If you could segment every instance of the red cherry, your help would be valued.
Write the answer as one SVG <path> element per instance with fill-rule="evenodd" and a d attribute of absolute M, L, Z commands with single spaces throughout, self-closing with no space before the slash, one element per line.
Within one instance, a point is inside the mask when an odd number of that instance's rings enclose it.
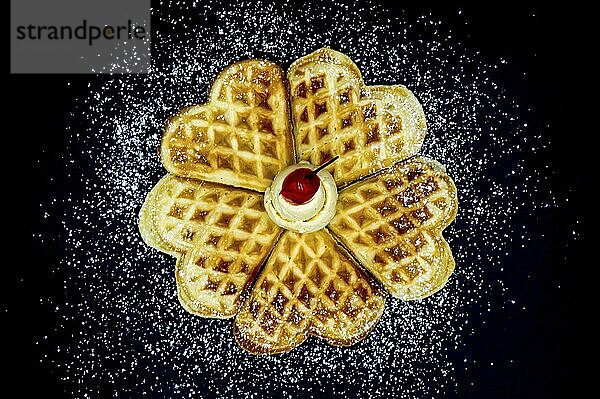
<path fill-rule="evenodd" d="M 284 179 L 281 192 L 280 193 L 287 201 L 295 205 L 301 205 L 310 201 L 318 190 L 320 185 L 320 181 L 319 177 L 315 175 L 309 176 L 312 170 L 307 168 L 299 168 L 292 172 Z"/>

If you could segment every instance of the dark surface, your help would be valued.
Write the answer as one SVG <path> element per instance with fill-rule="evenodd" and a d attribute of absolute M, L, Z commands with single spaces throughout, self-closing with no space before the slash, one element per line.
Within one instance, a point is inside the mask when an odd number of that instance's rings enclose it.
<path fill-rule="evenodd" d="M 534 397 L 554 398 L 573 396 L 569 390 L 583 383 L 579 373 L 589 352 L 582 350 L 586 342 L 578 333 L 581 329 L 579 320 L 582 313 L 581 282 L 575 280 L 574 269 L 583 269 L 583 239 L 572 240 L 576 219 L 583 220 L 578 214 L 583 208 L 581 188 L 583 181 L 579 164 L 571 161 L 581 145 L 575 138 L 585 127 L 578 125 L 581 90 L 587 76 L 580 72 L 579 51 L 582 46 L 580 26 L 574 11 L 559 9 L 506 8 L 501 5 L 474 9 L 465 8 L 459 18 L 454 9 L 432 10 L 433 14 L 448 21 L 455 33 L 468 45 L 479 49 L 485 59 L 495 60 L 500 57 L 507 59 L 509 66 L 502 71 L 502 82 L 532 107 L 535 120 L 550 138 L 552 144 L 549 151 L 529 161 L 537 165 L 552 164 L 555 170 L 553 181 L 555 195 L 560 198 L 569 197 L 568 205 L 530 217 L 524 209 L 518 216 L 532 233 L 545 232 L 544 237 L 531 233 L 535 238 L 524 247 L 516 244 L 507 251 L 510 255 L 506 263 L 515 265 L 513 274 L 504 277 L 519 303 L 528 308 L 527 312 L 500 312 L 487 318 L 476 335 L 467 337 L 465 346 L 478 367 L 456 371 L 458 393 L 449 392 L 449 397 L 525 398 Z M 10 193 L 16 185 L 14 204 L 7 213 L 11 218 L 8 251 L 18 256 L 5 258 L 5 287 L 0 294 L 4 351 L 3 359 L 9 370 L 3 377 L 5 386 L 19 387 L 24 393 L 42 393 L 48 397 L 65 397 L 64 388 L 56 375 L 40 365 L 41 349 L 35 344 L 41 332 L 50 331 L 57 323 L 55 312 L 39 298 L 53 296 L 57 302 L 76 299 L 67 297 L 60 273 L 53 271 L 61 254 L 61 227 L 42 224 L 40 204 L 49 192 L 77 191 L 66 187 L 79 184 L 77 177 L 61 180 L 67 137 L 65 121 L 77 98 L 86 94 L 88 81 L 102 79 L 94 76 L 28 75 L 11 75 L 6 117 L 19 123 L 6 124 L 7 151 L 18 155 L 17 162 L 11 165 L 17 172 L 8 172 Z M 33 233 L 53 234 L 55 239 L 42 245 Z M 420 15 L 424 9 L 403 11 Z M 544 263 L 544 268 L 531 266 Z M 504 365 L 491 368 L 491 363 Z"/>

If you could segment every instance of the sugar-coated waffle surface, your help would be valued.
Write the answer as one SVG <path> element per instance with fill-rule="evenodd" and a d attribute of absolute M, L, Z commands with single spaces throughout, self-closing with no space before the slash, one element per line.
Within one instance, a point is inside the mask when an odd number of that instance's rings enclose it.
<path fill-rule="evenodd" d="M 290 84 L 290 96 L 294 127 L 295 142 L 298 158 L 319 165 L 336 156 L 341 157 L 328 168 L 339 187 L 418 153 L 425 136 L 426 128 L 425 115 L 416 97 L 405 86 L 366 86 L 357 67 L 349 57 L 331 49 L 323 48 L 295 61 L 287 73 Z"/>
<path fill-rule="evenodd" d="M 345 188 L 340 194 L 336 214 L 329 225 L 330 229 L 371 273 L 394 295 L 405 300 L 420 299 L 435 293 L 443 286 L 454 269 L 455 264 L 450 248 L 440 233 L 455 217 L 457 210 L 456 188 L 439 163 L 422 157 L 416 157 L 381 173 Z"/>
<path fill-rule="evenodd" d="M 140 215 L 140 230 L 147 243 L 160 250 L 177 256 L 176 275 L 179 299 L 184 307 L 193 313 L 209 317 L 231 317 L 238 311 L 240 299 L 266 257 L 281 229 L 272 223 L 264 210 L 262 195 L 245 190 L 222 186 L 217 184 L 167 175 L 155 187 L 149 195 Z"/>
<path fill-rule="evenodd" d="M 384 307 L 385 294 L 377 285 L 336 243 L 325 229 L 313 233 L 301 234 L 286 230 L 258 278 L 250 297 L 236 317 L 234 328 L 236 339 L 243 348 L 253 353 L 277 353 L 287 351 L 303 342 L 309 334 L 317 335 L 336 345 L 351 345 L 364 338 L 380 318 Z"/>
<path fill-rule="evenodd" d="M 267 61 L 249 60 L 234 64 L 225 69 L 215 80 L 207 103 L 186 108 L 171 118 L 167 125 L 161 147 L 162 161 L 169 172 L 182 176 L 195 178 L 262 191 L 268 187 L 276 174 L 284 167 L 293 161 L 293 147 L 290 133 L 287 90 L 283 73 L 279 66 Z"/>

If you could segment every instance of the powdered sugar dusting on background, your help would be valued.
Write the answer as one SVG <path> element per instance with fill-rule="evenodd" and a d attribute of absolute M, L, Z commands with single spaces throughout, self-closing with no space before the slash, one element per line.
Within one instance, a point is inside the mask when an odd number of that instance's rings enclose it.
<path fill-rule="evenodd" d="M 46 214 L 47 220 L 64 225 L 66 248 L 63 263 L 57 267 L 68 276 L 64 286 L 70 300 L 44 299 L 55 306 L 61 324 L 39 342 L 47 353 L 41 362 L 53 370 L 75 397 L 140 397 L 145 394 L 161 397 L 221 397 L 316 396 L 325 391 L 332 397 L 343 397 L 350 388 L 372 398 L 438 397 L 441 391 L 453 390 L 455 369 L 474 367 L 470 359 L 460 355 L 464 337 L 476 332 L 488 311 L 516 306 L 500 280 L 507 245 L 514 239 L 526 241 L 528 236 L 512 217 L 523 207 L 553 206 L 552 192 L 542 202 L 531 195 L 544 181 L 521 161 L 545 145 L 540 137 L 527 129 L 527 114 L 494 77 L 503 60 L 488 65 L 473 49 L 464 48 L 445 22 L 426 15 L 410 21 L 373 4 L 359 9 L 336 4 L 294 10 L 291 6 L 277 6 L 251 1 L 226 10 L 216 2 L 201 2 L 183 6 L 170 1 L 153 11 L 153 66 L 150 75 L 116 76 L 90 84 L 89 94 L 72 113 L 68 162 L 72 179 L 81 181 L 81 188 L 51 201 L 71 204 L 73 214 Z M 389 297 L 381 322 L 364 341 L 350 348 L 336 348 L 314 337 L 288 354 L 257 357 L 244 353 L 233 340 L 231 320 L 203 319 L 186 313 L 177 301 L 173 258 L 145 246 L 137 230 L 137 215 L 145 196 L 165 172 L 156 153 L 165 120 L 182 107 L 206 101 L 211 80 L 227 65 L 245 58 L 266 58 L 287 68 L 292 61 L 325 45 L 346 54 L 357 63 L 367 84 L 405 84 L 423 104 L 429 128 L 422 153 L 443 163 L 456 184 L 460 200 L 458 219 L 444 232 L 456 258 L 456 270 L 445 289 L 427 300 L 407 303 Z"/>

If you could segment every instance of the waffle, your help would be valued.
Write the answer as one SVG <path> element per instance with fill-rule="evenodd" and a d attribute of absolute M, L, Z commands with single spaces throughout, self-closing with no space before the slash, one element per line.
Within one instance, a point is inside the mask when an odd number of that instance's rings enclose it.
<path fill-rule="evenodd" d="M 263 60 L 248 60 L 229 66 L 218 76 L 212 87 L 209 103 L 184 109 L 170 119 L 166 126 L 160 150 L 163 163 L 168 171 L 179 176 L 195 178 L 264 192 L 278 172 L 294 160 L 293 147 L 290 130 L 287 89 L 284 76 L 279 66 Z"/>
<path fill-rule="evenodd" d="M 455 217 L 457 210 L 456 188 L 439 163 L 417 156 L 380 174 L 350 186 L 343 190 L 339 196 L 336 214 L 328 228 L 349 250 L 394 296 L 407 300 L 420 299 L 433 294 L 445 284 L 455 265 L 450 249 L 441 232 Z"/>
<path fill-rule="evenodd" d="M 212 183 L 166 175 L 149 194 L 140 213 L 139 229 L 146 244 L 177 257 L 176 276 L 179 298 L 184 308 L 193 313 L 208 317 L 231 317 L 235 315 L 248 285 L 253 280 L 272 247 L 281 230 L 269 220 L 263 206 L 263 198 L 261 194 Z"/>
<path fill-rule="evenodd" d="M 235 320 L 234 331 L 237 342 L 246 350 L 254 354 L 277 353 L 288 351 L 303 342 L 309 334 L 320 336 L 333 345 L 351 345 L 366 336 L 381 316 L 385 300 L 384 293 L 369 276 L 365 274 L 337 244 L 325 229 L 312 233 L 302 234 L 286 231 L 276 246 L 265 267 L 259 276 L 248 301 L 244 304 Z"/>
<path fill-rule="evenodd" d="M 297 158 L 319 165 L 338 155 L 339 159 L 328 168 L 339 186 L 343 186 L 359 178 L 382 169 L 418 153 L 426 132 L 425 117 L 421 106 L 415 96 L 405 86 L 365 86 L 357 66 L 345 55 L 327 48 L 323 48 L 298 60 L 292 64 L 287 74 L 291 89 L 291 102 Z"/>
<path fill-rule="evenodd" d="M 148 195 L 140 213 L 139 228 L 145 243 L 177 258 L 176 273 L 179 300 L 187 311 L 206 317 L 234 318 L 234 336 L 241 347 L 254 354 L 271 354 L 289 351 L 314 334 L 334 345 L 352 345 L 366 336 L 379 320 L 385 304 L 386 288 L 395 296 L 407 300 L 425 298 L 443 287 L 454 268 L 454 259 L 441 231 L 454 219 L 457 211 L 456 187 L 439 163 L 417 156 L 426 132 L 425 114 L 415 96 L 403 86 L 366 86 L 356 65 L 347 56 L 329 49 L 321 49 L 292 63 L 286 78 L 277 64 L 258 60 L 243 61 L 226 68 L 215 80 L 207 103 L 185 108 L 168 121 L 160 148 L 161 159 L 169 172 Z M 339 155 L 339 159 L 328 167 L 340 191 L 335 215 L 326 229 L 300 234 L 277 227 L 264 211 L 263 194 L 279 171 L 290 164 L 303 160 L 318 166 Z"/>

